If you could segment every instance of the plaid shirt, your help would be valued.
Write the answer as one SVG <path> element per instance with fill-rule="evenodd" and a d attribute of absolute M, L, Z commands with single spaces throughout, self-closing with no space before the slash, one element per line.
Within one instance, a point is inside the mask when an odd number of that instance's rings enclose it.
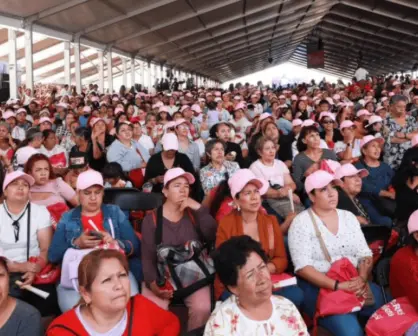
<path fill-rule="evenodd" d="M 71 131 L 63 126 L 59 126 L 56 131 L 56 135 L 59 139 L 63 139 L 63 138 L 68 136 L 71 135 Z"/>

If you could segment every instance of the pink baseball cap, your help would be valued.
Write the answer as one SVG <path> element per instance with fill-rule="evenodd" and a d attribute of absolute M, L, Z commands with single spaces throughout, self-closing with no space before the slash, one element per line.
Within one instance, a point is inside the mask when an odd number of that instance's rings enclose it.
<path fill-rule="evenodd" d="M 164 112 L 169 113 L 168 107 L 163 105 L 163 107 L 162 105 L 159 109 L 159 113 Z"/>
<path fill-rule="evenodd" d="M 294 93 L 291 97 L 292 102 L 293 101 L 297 101 L 298 100 L 298 96 L 295 94 Z"/>
<path fill-rule="evenodd" d="M 300 119 L 294 119 L 292 122 L 292 127 L 296 127 L 302 125 L 303 121 Z"/>
<path fill-rule="evenodd" d="M 76 185 L 76 189 L 79 190 L 84 190 L 89 188 L 92 186 L 97 185 L 103 187 L 104 187 L 104 183 L 102 175 L 98 172 L 94 170 L 90 169 L 80 174 L 77 179 Z"/>
<path fill-rule="evenodd" d="M 337 161 L 329 159 L 327 159 L 323 161 L 329 166 L 327 167 L 331 170 L 332 170 L 333 173 L 335 173 L 337 169 L 341 167 L 341 164 Z"/>
<path fill-rule="evenodd" d="M 101 99 L 97 96 L 93 96 L 93 98 L 92 96 L 90 100 L 93 102 L 99 102 L 100 100 Z"/>
<path fill-rule="evenodd" d="M 240 109 L 245 110 L 246 106 L 244 103 L 241 102 L 239 103 L 235 106 L 234 111 L 236 111 Z"/>
<path fill-rule="evenodd" d="M 118 115 L 120 113 L 124 113 L 124 109 L 120 107 L 117 107 L 114 111 L 115 115 Z"/>
<path fill-rule="evenodd" d="M 193 104 L 195 105 L 192 105 L 191 109 L 195 112 L 199 114 L 202 113 L 202 109 L 201 108 L 198 104 Z"/>
<path fill-rule="evenodd" d="M 183 105 L 180 110 L 180 111 L 182 114 L 185 110 L 190 109 L 192 108 L 188 105 Z"/>
<path fill-rule="evenodd" d="M 342 97 L 338 94 L 334 94 L 332 98 L 337 101 L 339 101 L 341 98 Z"/>
<path fill-rule="evenodd" d="M 305 186 L 306 193 L 309 194 L 312 190 L 316 189 L 320 189 L 323 188 L 329 184 L 333 181 L 338 180 L 338 179 L 329 173 L 323 170 L 317 170 L 306 178 L 304 186 Z"/>
<path fill-rule="evenodd" d="M 30 146 L 26 146 L 21 148 L 16 152 L 16 161 L 19 166 L 23 167 L 32 155 L 40 153 L 36 149 Z M 39 132 L 40 135 L 43 133 Z"/>
<path fill-rule="evenodd" d="M 264 195 L 267 191 L 269 187 L 269 183 L 263 179 L 257 178 L 251 170 L 247 169 L 239 169 L 229 178 L 228 183 L 231 191 L 231 195 L 234 199 L 238 193 L 242 191 L 247 184 L 251 183 L 255 185 L 259 189 L 260 195 Z"/>
<path fill-rule="evenodd" d="M 334 102 L 332 98 L 331 97 L 327 97 L 326 100 L 330 105 L 334 105 Z"/>
<path fill-rule="evenodd" d="M 285 95 L 281 95 L 280 94 L 279 99 L 286 99 Z"/>
<path fill-rule="evenodd" d="M 350 163 L 347 163 L 338 168 L 335 172 L 335 178 L 340 179 L 344 178 L 342 177 L 353 176 L 359 174 L 361 178 L 367 177 L 370 173 L 365 169 L 360 169 L 358 170 L 355 166 Z"/>
<path fill-rule="evenodd" d="M 84 106 L 83 111 L 83 112 L 87 113 L 91 113 L 91 107 L 89 106 Z"/>
<path fill-rule="evenodd" d="M 303 127 L 305 127 L 314 126 L 318 128 L 319 126 L 319 124 L 315 122 L 311 119 L 307 119 L 303 121 L 301 125 L 303 129 Z"/>
<path fill-rule="evenodd" d="M 412 233 L 418 231 L 418 210 L 415 210 L 410 216 L 408 220 L 408 231 L 410 235 Z"/>
<path fill-rule="evenodd" d="M 384 109 L 386 109 L 386 107 L 382 105 L 378 104 L 376 107 L 375 111 L 376 113 L 381 110 Z M 374 117 L 372 115 L 372 117 L 370 119 Z M 369 121 L 370 123 L 370 120 Z"/>
<path fill-rule="evenodd" d="M 343 130 L 345 128 L 356 127 L 356 125 L 350 120 L 345 120 L 341 123 L 340 128 L 340 130 Z"/>
<path fill-rule="evenodd" d="M 389 98 L 390 97 L 394 96 L 396 94 L 393 92 L 389 92 L 388 96 L 389 94 Z"/>
<path fill-rule="evenodd" d="M 176 135 L 173 133 L 167 133 L 162 137 L 161 142 L 162 146 L 164 151 L 173 150 L 177 151 L 179 147 L 178 139 Z"/>
<path fill-rule="evenodd" d="M 166 131 L 167 129 L 175 127 L 176 125 L 175 121 L 171 121 L 167 122 L 163 127 L 163 130 Z"/>
<path fill-rule="evenodd" d="M 21 114 L 19 113 L 23 113 L 27 114 L 27 110 L 24 108 L 19 108 L 16 113 L 16 115 Z"/>
<path fill-rule="evenodd" d="M 321 121 L 322 118 L 327 117 L 331 119 L 333 121 L 335 121 L 335 116 L 330 112 L 321 112 L 319 116 L 319 119 L 317 120 Z"/>
<path fill-rule="evenodd" d="M 259 122 L 260 121 L 264 120 L 268 118 L 273 118 L 274 120 L 274 118 L 270 113 L 266 112 L 265 112 L 261 114 L 259 118 Z"/>
<path fill-rule="evenodd" d="M 23 179 L 28 183 L 30 187 L 34 185 L 35 181 L 33 177 L 21 171 L 17 170 L 18 171 L 15 171 L 6 175 L 3 184 L 3 191 L 5 191 L 8 185 L 14 181 L 18 179 Z"/>
<path fill-rule="evenodd" d="M 418 145 L 418 134 L 416 135 L 411 139 L 411 143 L 412 147 L 416 147 L 414 146 Z"/>
<path fill-rule="evenodd" d="M 357 119 L 358 118 L 362 116 L 370 116 L 371 114 L 368 110 L 364 109 L 359 110 L 356 114 Z"/>
<path fill-rule="evenodd" d="M 369 119 L 368 121 L 368 125 L 365 127 L 369 127 L 374 124 L 379 122 L 382 123 L 383 121 L 383 120 L 380 116 L 376 115 L 372 115 Z"/>
<path fill-rule="evenodd" d="M 304 96 L 300 97 L 301 102 L 302 101 L 304 101 L 308 100 L 308 97 L 307 96 Z"/>
<path fill-rule="evenodd" d="M 379 142 L 380 145 L 383 145 L 384 143 L 384 139 L 380 137 L 376 137 L 372 135 L 368 135 L 364 137 L 363 138 L 360 143 L 360 148 L 362 148 L 367 144 L 372 141 L 376 141 Z"/>
<path fill-rule="evenodd" d="M 189 125 L 189 123 L 183 118 L 179 118 L 181 119 L 177 119 L 175 122 L 175 127 L 177 127 L 182 124 L 186 124 Z"/>
<path fill-rule="evenodd" d="M 164 184 L 163 182 L 164 187 L 171 181 L 176 179 L 180 177 L 185 177 L 189 184 L 194 184 L 195 180 L 194 176 L 191 173 L 185 172 L 182 168 L 179 167 L 170 169 L 165 173 L 164 178 Z"/>
<path fill-rule="evenodd" d="M 16 117 L 15 113 L 11 111 L 6 111 L 4 114 L 3 112 L 2 119 L 6 120 L 13 117 L 14 118 Z"/>
<path fill-rule="evenodd" d="M 382 103 L 388 100 L 388 97 L 382 97 L 381 100 Z"/>
<path fill-rule="evenodd" d="M 106 121 L 102 118 L 94 118 L 90 123 L 91 127 L 95 127 L 93 126 L 99 122 L 99 121 L 103 121 L 106 125 Z"/>
<path fill-rule="evenodd" d="M 45 123 L 43 122 L 48 122 L 52 124 L 52 122 L 50 118 L 48 117 L 42 117 L 41 119 L 40 117 L 39 124 Z"/>

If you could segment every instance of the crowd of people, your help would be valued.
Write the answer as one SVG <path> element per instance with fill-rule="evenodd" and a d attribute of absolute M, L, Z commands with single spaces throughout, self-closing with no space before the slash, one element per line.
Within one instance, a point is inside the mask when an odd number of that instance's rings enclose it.
<path fill-rule="evenodd" d="M 35 90 L 20 88 L 19 96 L 1 104 L 0 145 L 0 334 L 30 336 L 44 333 L 41 317 L 56 317 L 47 328 L 46 335 L 179 335 L 181 327 L 194 335 L 309 335 L 308 329 L 318 324 L 336 336 L 363 336 L 367 322 L 388 300 L 406 297 L 418 313 L 418 79 L 392 77 L 354 79 L 349 85 L 327 83 L 296 84 L 285 88 L 250 84 L 231 86 L 227 89 L 200 87 L 161 91 L 120 88 L 118 93 L 101 93 L 95 84 L 78 93 L 68 86 L 37 86 Z M 132 214 L 103 201 L 107 188 L 133 188 L 162 195 L 163 205 L 145 213 L 139 228 L 132 225 Z M 387 232 L 392 243 L 390 287 L 383 290 L 373 281 L 376 254 L 368 239 L 368 227 Z M 335 309 L 325 314 L 319 309 L 326 295 L 333 292 L 350 294 L 361 306 L 342 312 Z M 180 321 L 169 309 L 178 302 L 188 308 L 188 320 Z M 31 290 L 39 289 L 50 295 L 45 300 Z M 378 252 L 385 253 L 386 244 Z M 335 271 L 343 267 L 350 271 Z"/>

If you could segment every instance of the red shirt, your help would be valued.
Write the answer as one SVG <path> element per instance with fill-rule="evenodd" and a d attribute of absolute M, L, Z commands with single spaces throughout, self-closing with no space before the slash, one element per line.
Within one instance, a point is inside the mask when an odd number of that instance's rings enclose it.
<path fill-rule="evenodd" d="M 392 258 L 390 266 L 390 285 L 391 293 L 394 298 L 404 297 L 406 296 L 418 312 L 418 257 L 411 246 L 407 246 L 398 250 Z"/>
<path fill-rule="evenodd" d="M 99 231 L 105 231 L 103 224 L 103 215 L 101 211 L 96 215 L 94 216 L 86 216 L 82 215 L 81 218 L 82 223 L 83 231 L 96 231 L 96 228 L 90 224 L 91 220 L 95 225 Z"/>
<path fill-rule="evenodd" d="M 132 335 L 151 336 L 178 336 L 180 333 L 180 324 L 178 319 L 174 314 L 159 307 L 155 304 L 141 295 L 136 295 L 134 301 L 134 312 L 132 328 Z M 55 319 L 48 328 L 45 336 L 74 336 L 75 334 L 81 336 L 89 336 L 88 332 L 85 329 L 75 313 L 75 309 L 72 309 Z M 131 305 L 129 301 L 127 308 L 128 314 L 128 323 L 129 323 L 131 312 Z M 128 336 L 128 324 L 126 329 L 122 336 Z"/>

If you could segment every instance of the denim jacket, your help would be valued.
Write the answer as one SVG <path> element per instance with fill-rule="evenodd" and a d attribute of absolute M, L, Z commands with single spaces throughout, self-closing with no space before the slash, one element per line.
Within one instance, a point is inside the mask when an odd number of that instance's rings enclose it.
<path fill-rule="evenodd" d="M 81 219 L 81 207 L 78 206 L 63 215 L 53 236 L 51 244 L 48 251 L 48 260 L 52 263 L 61 263 L 65 253 L 68 248 L 75 248 L 73 241 L 81 235 L 83 231 Z M 114 205 L 102 205 L 101 211 L 102 210 L 104 222 L 103 225 L 104 229 L 111 234 L 111 229 L 109 223 L 110 218 L 114 228 L 115 239 L 120 240 L 125 246 L 125 252 L 127 256 L 140 256 L 140 242 L 133 229 L 131 223 L 119 207 Z"/>

